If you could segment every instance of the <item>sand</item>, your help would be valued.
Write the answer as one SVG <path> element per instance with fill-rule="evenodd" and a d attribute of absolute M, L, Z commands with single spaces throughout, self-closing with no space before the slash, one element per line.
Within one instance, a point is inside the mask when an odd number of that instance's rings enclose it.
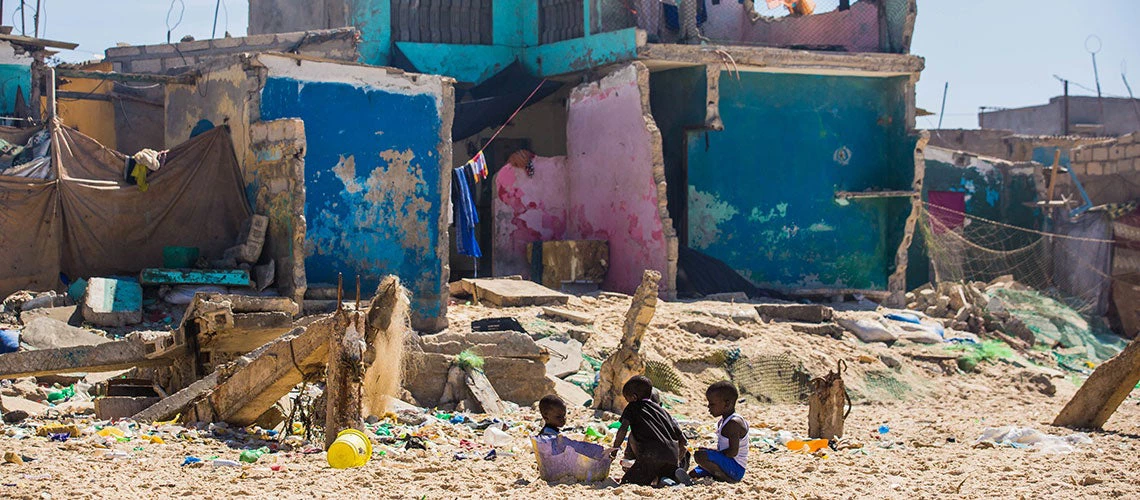
<path fill-rule="evenodd" d="M 135 440 L 113 444 L 128 458 L 110 458 L 87 437 L 61 443 L 39 438 L 17 439 L 0 436 L 0 452 L 12 452 L 35 459 L 22 465 L 0 464 L 0 498 L 138 498 L 171 497 L 220 498 L 244 497 L 316 498 L 595 498 L 685 497 L 700 498 L 902 498 L 948 496 L 963 497 L 1075 498 L 1138 497 L 1140 490 L 1140 391 L 1135 391 L 1108 422 L 1105 431 L 1090 433 L 1093 443 L 1066 454 L 1049 454 L 1031 449 L 974 447 L 983 428 L 1013 425 L 1031 427 L 1057 436 L 1074 432 L 1047 425 L 1076 390 L 1072 374 L 1052 379 L 1057 391 L 1051 397 L 1027 380 L 1036 372 L 1001 362 L 983 364 L 979 373 L 948 373 L 935 363 L 917 361 L 898 353 L 918 346 L 890 348 L 797 333 L 780 324 L 743 324 L 750 337 L 736 341 L 702 338 L 676 327 L 678 321 L 745 306 L 705 302 L 661 304 L 645 340 L 645 351 L 675 363 L 686 385 L 671 411 L 681 420 L 712 424 L 701 399 L 705 385 L 726 376 L 725 370 L 702 360 L 711 352 L 734 345 L 746 355 L 792 353 L 815 375 L 821 375 L 843 358 L 851 367 L 845 378 L 858 396 L 846 425 L 848 437 L 863 444 L 863 449 L 832 452 L 825 458 L 782 450 L 767 454 L 753 448 L 745 480 L 736 484 L 701 482 L 684 490 L 617 485 L 622 472 L 615 463 L 608 481 L 593 485 L 551 484 L 539 480 L 526 435 L 536 427 L 537 413 L 529 407 L 505 418 L 520 425 L 512 429 L 513 443 L 494 461 L 481 460 L 490 448 L 482 443 L 481 432 L 437 422 L 430 427 L 449 435 L 435 437 L 427 450 L 396 452 L 378 443 L 386 453 L 358 469 L 336 470 L 328 467 L 323 453 L 280 452 L 247 467 L 180 466 L 186 456 L 237 460 L 243 443 L 208 437 L 191 442 L 172 438 L 164 445 Z M 569 308 L 596 315 L 599 321 L 584 351 L 599 358 L 616 346 L 627 299 L 574 299 Z M 780 428 L 806 434 L 807 406 L 799 404 L 764 404 L 747 395 L 737 409 L 756 428 Z M 507 315 L 519 317 L 527 328 L 565 331 L 571 325 L 537 319 L 539 308 L 491 309 L 459 303 L 449 310 L 453 327 L 462 330 L 474 318 Z M 883 353 L 902 362 L 896 376 L 910 388 L 900 399 L 865 386 L 865 373 L 887 369 L 877 359 Z M 575 408 L 568 419 L 571 426 L 596 421 L 592 411 Z M 460 438 L 475 443 L 472 450 L 458 445 Z M 883 436 L 877 430 L 884 423 L 891 430 Z M 458 451 L 472 458 L 455 460 Z M 709 445 L 703 436 L 693 444 Z"/>

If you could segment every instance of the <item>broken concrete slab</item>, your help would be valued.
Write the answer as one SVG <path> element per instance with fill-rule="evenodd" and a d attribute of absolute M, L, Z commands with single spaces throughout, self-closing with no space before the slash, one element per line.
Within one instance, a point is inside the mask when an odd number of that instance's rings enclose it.
<path fill-rule="evenodd" d="M 108 396 L 98 398 L 94 400 L 94 409 L 96 417 L 100 420 L 115 420 L 132 416 L 145 409 L 151 407 L 162 399 L 158 397 L 132 396 Z"/>
<path fill-rule="evenodd" d="M 541 242 L 542 284 L 550 289 L 561 289 L 563 283 L 581 281 L 601 283 L 608 272 L 609 252 L 608 242 L 604 240 L 561 240 Z M 527 261 L 532 262 L 533 244 L 527 244 Z"/>
<path fill-rule="evenodd" d="M 525 406 L 532 404 L 553 391 L 553 384 L 546 379 L 546 370 L 544 362 L 532 359 L 492 357 L 484 357 L 484 373 L 501 399 Z M 443 398 L 449 372 L 455 361 L 455 356 L 426 352 L 411 355 L 408 365 L 408 371 L 404 378 L 404 385 L 419 405 L 426 407 L 436 406 Z"/>
<path fill-rule="evenodd" d="M 576 385 L 558 378 L 547 375 L 547 379 L 554 384 L 554 393 L 560 397 L 566 403 L 567 407 L 588 407 L 592 401 L 592 397 L 585 391 Z"/>
<path fill-rule="evenodd" d="M 748 336 L 748 332 L 734 325 L 731 325 L 725 322 L 697 319 L 678 323 L 679 327 L 692 333 L 702 336 L 712 338 L 723 336 L 726 338 L 735 340 L 744 338 Z"/>
<path fill-rule="evenodd" d="M 19 317 L 22 324 L 26 325 L 37 318 L 48 318 L 75 326 L 78 326 L 82 321 L 82 317 L 79 313 L 77 304 L 68 306 L 39 308 L 28 311 L 22 311 Z"/>
<path fill-rule="evenodd" d="M 94 325 L 110 327 L 119 327 L 136 324 L 142 322 L 142 289 L 139 283 L 128 280 L 105 278 L 91 278 L 88 282 L 86 292 L 80 307 L 84 320 Z"/>
<path fill-rule="evenodd" d="M 15 422 L 8 422 L 9 413 L 24 412 L 25 416 L 35 416 L 42 415 L 49 407 L 43 404 L 23 398 L 8 396 L 0 396 L 0 411 L 4 416 L 5 422 L 10 423 Z"/>
<path fill-rule="evenodd" d="M 745 292 L 728 292 L 726 293 L 718 293 L 707 295 L 702 298 L 705 300 L 727 302 L 746 302 L 750 299 Z"/>
<path fill-rule="evenodd" d="M 203 331 L 198 332 L 199 352 L 231 352 L 246 353 L 271 341 L 292 330 L 292 315 L 282 312 L 260 312 L 256 313 L 233 314 L 233 325 L 215 330 Z"/>
<path fill-rule="evenodd" d="M 432 335 L 420 336 L 424 353 L 436 353 L 454 356 L 465 350 L 469 350 L 483 357 L 500 357 L 530 359 L 545 363 L 550 357 L 549 353 L 541 347 L 527 334 L 513 331 L 460 333 L 450 331 Z"/>
<path fill-rule="evenodd" d="M 166 421 L 183 411 L 190 403 L 206 394 L 216 386 L 220 373 L 216 371 L 177 392 L 147 408 L 135 414 L 131 419 L 141 423 L 151 423 L 157 421 Z"/>
<path fill-rule="evenodd" d="M 760 315 L 777 319 L 801 322 L 817 323 L 821 323 L 829 321 L 833 318 L 834 312 L 831 307 L 815 304 L 762 304 L 756 306 L 756 310 Z"/>
<path fill-rule="evenodd" d="M 641 282 L 632 299 L 630 308 L 626 314 L 621 342 L 617 350 L 603 361 L 599 375 L 599 383 L 595 393 L 594 408 L 619 413 L 627 406 L 621 391 L 625 383 L 634 376 L 643 374 L 645 370 L 645 363 L 640 353 L 640 347 L 646 331 L 655 314 L 658 298 L 658 287 L 661 277 L 659 272 L 652 270 L 645 270 Z"/>
<path fill-rule="evenodd" d="M 95 334 L 81 328 L 74 327 L 60 321 L 46 317 L 40 317 L 28 322 L 21 333 L 21 342 L 28 345 L 37 350 L 96 345 L 113 341 L 101 335 Z"/>
<path fill-rule="evenodd" d="M 189 270 L 169 269 L 155 269 L 143 269 L 140 275 L 140 283 L 147 285 L 209 285 L 249 287 L 251 283 L 249 271 L 241 269 L 224 270 L 204 269 Z"/>
<path fill-rule="evenodd" d="M 745 308 L 741 307 L 725 311 L 721 310 L 714 310 L 707 312 L 712 316 L 730 321 L 739 324 L 760 324 L 762 320 L 758 312 L 753 308 L 749 307 Z"/>
<path fill-rule="evenodd" d="M 1098 366 L 1054 420 L 1051 425 L 1082 429 L 1100 429 L 1129 395 L 1140 380 L 1140 340 L 1134 340 L 1116 356 Z"/>
<path fill-rule="evenodd" d="M 474 297 L 475 302 L 488 304 L 500 307 L 516 307 L 566 304 L 569 300 L 570 296 L 530 281 L 507 279 L 462 279 L 460 285 L 465 292 Z"/>
<path fill-rule="evenodd" d="M 823 336 L 828 336 L 836 339 L 840 339 L 845 329 L 835 323 L 804 323 L 795 322 L 788 323 L 794 332 Z"/>
<path fill-rule="evenodd" d="M 108 371 L 147 366 L 165 366 L 172 363 L 170 358 L 151 359 L 147 357 L 147 352 L 154 352 L 155 344 L 171 338 L 172 334 L 164 332 L 137 332 L 128 335 L 124 340 L 109 342 L 97 345 L 83 345 L 71 347 L 11 353 L 0 355 L 0 378 L 16 378 L 61 373 L 90 372 Z"/>
<path fill-rule="evenodd" d="M 577 341 L 584 345 L 586 344 L 593 335 L 594 331 L 590 330 L 578 328 L 569 328 L 567 331 L 567 335 Z"/>
<path fill-rule="evenodd" d="M 66 295 L 57 295 L 55 291 L 49 291 L 40 294 L 34 298 L 26 301 L 20 307 L 21 313 L 46 308 L 65 307 L 75 305 L 73 301 Z"/>
<path fill-rule="evenodd" d="M 563 378 L 579 371 L 583 359 L 582 352 L 582 344 L 576 340 L 568 338 L 564 339 L 557 339 L 552 336 L 536 341 L 536 344 L 547 349 L 550 353 L 549 359 L 545 364 L 547 374 L 559 378 Z"/>
<path fill-rule="evenodd" d="M 484 373 L 478 370 L 471 369 L 467 369 L 465 375 L 465 380 L 466 386 L 470 394 L 479 405 L 483 413 L 495 415 L 502 415 L 508 413 L 508 408 L 498 394 Z"/>
<path fill-rule="evenodd" d="M 560 308 L 548 307 L 542 307 L 542 315 L 549 318 L 566 321 L 579 325 L 593 325 L 596 319 L 590 315 Z"/>

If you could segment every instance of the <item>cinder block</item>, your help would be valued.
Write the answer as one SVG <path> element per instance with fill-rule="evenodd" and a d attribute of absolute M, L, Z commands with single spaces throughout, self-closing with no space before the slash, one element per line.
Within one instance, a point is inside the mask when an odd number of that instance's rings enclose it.
<path fill-rule="evenodd" d="M 1121 136 L 1118 140 L 1118 144 L 1127 145 L 1135 143 L 1140 142 L 1140 133 L 1134 133 Z"/>
<path fill-rule="evenodd" d="M 229 37 L 227 38 L 223 38 L 210 40 L 211 46 L 218 49 L 225 49 L 238 47 L 245 43 L 245 37 Z"/>
<path fill-rule="evenodd" d="M 1071 158 L 1071 162 L 1075 163 L 1087 161 L 1085 157 L 1087 153 L 1083 148 L 1073 148 L 1070 153 Z"/>
<path fill-rule="evenodd" d="M 124 64 L 121 62 L 115 61 L 117 62 L 113 62 L 113 71 L 116 72 L 125 72 L 124 69 Z"/>
<path fill-rule="evenodd" d="M 105 54 L 108 59 L 112 59 L 135 56 L 142 53 L 142 48 L 137 46 L 128 46 L 124 47 L 113 47 L 106 49 Z"/>
<path fill-rule="evenodd" d="M 139 283 L 134 281 L 105 278 L 91 278 L 88 282 L 87 289 L 81 305 L 81 312 L 85 321 L 98 326 L 118 327 L 136 324 L 142 322 L 142 289 Z"/>
<path fill-rule="evenodd" d="M 1117 161 L 1104 162 L 1103 175 L 1113 175 L 1118 173 L 1117 165 Z"/>
<path fill-rule="evenodd" d="M 1096 176 L 1103 175 L 1104 171 L 1103 163 L 1099 162 L 1091 162 L 1087 164 L 1087 175 L 1092 176 Z"/>
<path fill-rule="evenodd" d="M 130 71 L 136 73 L 161 73 L 163 70 L 161 59 L 144 59 L 131 62 Z"/>
<path fill-rule="evenodd" d="M 1125 151 L 1125 158 L 1135 158 L 1140 157 L 1140 144 L 1133 144 L 1127 146 Z"/>
<path fill-rule="evenodd" d="M 155 45 L 145 46 L 145 53 L 150 54 L 167 55 L 176 53 L 176 48 L 174 44 L 159 44 Z"/>
<path fill-rule="evenodd" d="M 1099 162 L 1108 160 L 1109 155 L 1107 147 L 1097 147 L 1091 149 L 1092 153 L 1092 159 Z"/>
<path fill-rule="evenodd" d="M 110 396 L 106 397 L 97 398 L 94 402 L 96 417 L 100 420 L 112 420 L 130 417 L 160 401 L 159 397 Z"/>
<path fill-rule="evenodd" d="M 1134 158 L 1133 161 L 1132 169 L 1136 172 L 1140 172 L 1140 158 Z"/>
<path fill-rule="evenodd" d="M 184 42 L 178 43 L 178 50 L 183 53 L 195 51 L 202 51 L 210 49 L 210 40 L 194 40 L 196 41 Z"/>
<path fill-rule="evenodd" d="M 1125 147 L 1120 145 L 1115 145 L 1109 148 L 1109 160 L 1117 160 L 1121 159 L 1125 157 Z"/>
<path fill-rule="evenodd" d="M 1079 177 L 1087 175 L 1087 163 L 1079 162 L 1073 162 L 1069 168 Z"/>

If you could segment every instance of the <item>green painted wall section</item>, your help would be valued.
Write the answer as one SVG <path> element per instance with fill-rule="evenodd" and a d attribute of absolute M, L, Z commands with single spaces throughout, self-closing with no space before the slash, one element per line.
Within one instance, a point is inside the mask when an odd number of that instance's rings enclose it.
<path fill-rule="evenodd" d="M 917 139 L 906 130 L 905 78 L 879 78 L 753 73 L 736 74 L 722 74 L 720 82 L 720 109 L 725 131 L 688 131 L 688 245 L 722 260 L 759 285 L 781 288 L 833 288 L 886 289 L 911 202 L 906 198 L 881 198 L 840 203 L 835 200 L 835 191 L 908 190 L 913 179 L 913 151 Z"/>
<path fill-rule="evenodd" d="M 17 94 L 22 92 L 25 102 L 31 104 L 29 93 L 31 88 L 31 75 L 30 66 L 15 64 L 0 64 L 0 114 L 11 116 L 14 112 Z"/>
<path fill-rule="evenodd" d="M 637 59 L 636 29 L 630 28 L 622 30 L 604 33 L 527 48 L 522 53 L 519 60 L 537 76 L 550 76 L 568 73 L 619 62 Z"/>
<path fill-rule="evenodd" d="M 508 66 L 518 57 L 518 49 L 500 45 L 472 45 L 436 44 L 405 42 L 396 42 L 396 44 L 421 73 L 446 75 L 462 82 L 482 82 Z"/>

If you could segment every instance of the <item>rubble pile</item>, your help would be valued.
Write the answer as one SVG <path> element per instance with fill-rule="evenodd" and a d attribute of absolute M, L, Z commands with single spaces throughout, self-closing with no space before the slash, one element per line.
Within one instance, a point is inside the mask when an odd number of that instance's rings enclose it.
<path fill-rule="evenodd" d="M 997 289 L 1029 289 L 1007 276 L 1002 276 L 989 283 L 979 282 L 943 282 L 936 284 L 927 284 L 906 294 L 907 309 L 919 312 L 930 318 L 938 319 L 945 328 L 972 333 L 989 338 L 998 338 L 1019 347 L 1028 347 L 1035 343 L 1034 333 L 1019 319 L 1012 315 L 1001 306 L 1001 301 L 993 298 L 991 294 Z"/>

